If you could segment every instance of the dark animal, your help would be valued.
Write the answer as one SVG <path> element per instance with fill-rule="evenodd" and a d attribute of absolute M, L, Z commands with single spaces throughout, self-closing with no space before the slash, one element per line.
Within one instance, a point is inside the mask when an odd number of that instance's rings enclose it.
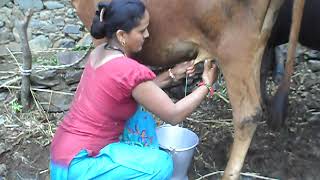
<path fill-rule="evenodd" d="M 283 126 L 284 121 L 287 116 L 287 103 L 288 105 L 287 96 L 288 92 L 278 92 L 278 95 L 272 97 L 268 97 L 265 86 L 266 80 L 268 76 L 268 71 L 273 68 L 275 82 L 279 84 L 281 81 L 284 74 L 285 57 L 281 52 L 277 52 L 275 48 L 276 46 L 287 43 L 288 41 L 290 30 L 292 15 L 292 10 L 293 0 L 286 0 L 280 9 L 278 17 L 272 31 L 267 47 L 266 47 L 261 69 L 261 86 L 262 96 L 267 109 L 269 113 L 268 120 L 269 125 L 274 129 L 278 129 Z M 305 3 L 303 17 L 302 16 L 301 28 L 299 36 L 299 40 L 300 44 L 316 50 L 320 50 L 320 24 L 316 21 L 320 19 L 320 0 L 307 0 Z"/>

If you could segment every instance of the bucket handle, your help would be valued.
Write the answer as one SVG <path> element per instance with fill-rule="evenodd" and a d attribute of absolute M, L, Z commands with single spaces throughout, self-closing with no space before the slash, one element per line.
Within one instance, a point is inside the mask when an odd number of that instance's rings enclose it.
<path fill-rule="evenodd" d="M 174 149 L 176 148 L 168 147 L 164 147 L 166 148 L 162 147 L 160 148 L 167 152 L 173 155 L 177 153 L 178 152 Z"/>

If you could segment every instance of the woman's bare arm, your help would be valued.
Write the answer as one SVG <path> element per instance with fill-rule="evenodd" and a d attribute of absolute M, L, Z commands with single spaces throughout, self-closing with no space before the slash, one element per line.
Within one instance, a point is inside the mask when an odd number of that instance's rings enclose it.
<path fill-rule="evenodd" d="M 132 94 L 135 100 L 149 110 L 158 116 L 164 121 L 173 125 L 180 123 L 182 121 L 193 112 L 195 108 L 199 105 L 204 98 L 208 92 L 208 90 L 205 86 L 201 86 L 197 88 L 194 92 L 190 94 L 176 103 L 173 102 L 165 92 L 152 81 L 148 81 L 142 83 L 135 87 Z"/>

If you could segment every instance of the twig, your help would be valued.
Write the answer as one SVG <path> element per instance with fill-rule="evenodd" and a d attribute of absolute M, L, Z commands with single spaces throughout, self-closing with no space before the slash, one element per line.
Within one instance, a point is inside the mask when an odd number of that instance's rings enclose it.
<path fill-rule="evenodd" d="M 35 51 L 31 50 L 31 52 L 35 54 L 39 53 L 43 53 L 58 52 L 63 50 L 67 50 L 65 51 L 70 50 L 70 51 L 74 48 L 49 48 L 46 50 L 39 50 Z M 22 54 L 22 51 L 14 51 L 16 52 L 13 52 L 11 53 L 15 55 Z M 1 56 L 8 56 L 12 54 L 10 54 L 1 54 Z"/>
<path fill-rule="evenodd" d="M 15 74 L 8 76 L 4 76 L 0 77 L 0 80 L 9 79 L 10 78 L 11 79 L 17 75 Z"/>
<path fill-rule="evenodd" d="M 45 89 L 31 88 L 31 90 L 36 91 L 45 92 L 58 94 L 67 95 L 74 96 L 74 94 L 72 93 L 63 92 L 51 90 Z M 11 86 L 1 85 L 0 88 L 2 87 L 14 89 L 19 89 L 22 87 L 15 86 Z"/>
<path fill-rule="evenodd" d="M 271 178 L 258 175 L 257 175 L 254 173 L 239 173 L 243 176 L 252 177 L 261 179 L 266 180 L 278 180 L 280 179 Z M 218 172 L 213 172 L 205 175 L 195 180 L 200 180 L 205 178 L 208 177 L 218 174 L 222 174 L 225 172 L 223 171 L 216 171 Z"/>
<path fill-rule="evenodd" d="M 222 95 L 220 94 L 222 93 L 216 92 L 215 94 L 224 101 L 228 104 L 230 104 L 229 100 L 227 99 Z"/>
<path fill-rule="evenodd" d="M 205 178 L 208 177 L 219 174 L 223 174 L 223 171 L 216 171 L 218 172 L 213 172 L 200 177 L 201 178 L 199 178 L 195 180 L 200 180 Z"/>
<path fill-rule="evenodd" d="M 232 121 L 232 119 L 228 119 L 214 120 L 196 120 L 192 118 L 188 117 L 185 119 L 192 122 L 201 123 L 215 123 L 224 124 L 228 124 L 232 125 L 232 122 L 229 121 Z"/>
<path fill-rule="evenodd" d="M 0 74 L 17 74 L 17 72 L 15 71 L 0 71 Z"/>
<path fill-rule="evenodd" d="M 51 125 L 47 115 L 42 107 L 38 102 L 38 101 L 35 96 L 33 91 L 32 90 L 30 91 L 36 105 L 40 113 L 42 113 L 45 117 L 45 118 L 47 121 L 49 128 L 50 137 L 52 138 L 53 137 L 53 133 Z"/>
<path fill-rule="evenodd" d="M 8 85 L 16 82 L 22 79 L 21 78 L 20 76 L 18 77 L 17 77 L 13 79 L 7 81 L 0 85 L 0 88 L 6 87 L 10 87 Z"/>
<path fill-rule="evenodd" d="M 49 100 L 48 105 L 48 112 L 50 109 L 51 103 L 53 92 L 52 93 L 51 91 Z"/>
<path fill-rule="evenodd" d="M 23 68 L 21 66 L 21 63 L 20 65 L 18 61 L 12 52 L 7 46 L 6 48 L 7 50 L 15 61 L 17 66 L 18 66 L 19 69 Z"/>
<path fill-rule="evenodd" d="M 45 173 L 49 171 L 49 169 L 46 169 L 39 172 L 39 174 L 41 174 Z"/>

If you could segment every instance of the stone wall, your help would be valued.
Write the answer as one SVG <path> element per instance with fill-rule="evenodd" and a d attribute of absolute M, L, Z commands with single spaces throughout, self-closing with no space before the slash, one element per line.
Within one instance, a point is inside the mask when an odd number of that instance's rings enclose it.
<path fill-rule="evenodd" d="M 19 51 L 20 49 L 18 33 L 13 22 L 18 19 L 17 16 L 20 11 L 24 11 L 30 8 L 35 11 L 29 24 L 28 33 L 30 46 L 32 50 L 41 50 L 51 48 L 72 48 L 77 45 L 82 46 L 86 46 L 91 43 L 91 39 L 83 25 L 78 19 L 74 9 L 71 4 L 71 0 L 48 1 L 46 0 L 1 0 L 0 5 L 0 55 L 7 54 L 8 53 L 5 47 L 9 47 L 13 51 Z"/>

